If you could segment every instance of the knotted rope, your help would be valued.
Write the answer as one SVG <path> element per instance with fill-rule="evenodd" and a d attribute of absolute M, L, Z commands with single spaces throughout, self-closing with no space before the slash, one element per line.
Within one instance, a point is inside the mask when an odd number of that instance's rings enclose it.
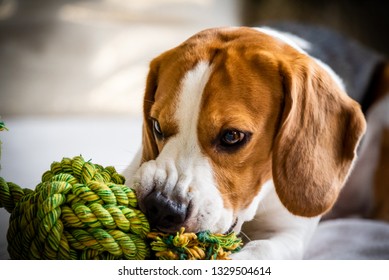
<path fill-rule="evenodd" d="M 80 155 L 71 159 L 66 157 L 60 162 L 55 162 L 51 165 L 51 169 L 43 174 L 42 181 L 35 190 L 23 189 L 12 183 L 8 183 L 0 177 L 0 206 L 4 208 L 11 213 L 9 227 L 7 235 L 9 253 L 12 259 L 144 259 L 149 256 L 149 248 L 146 235 L 149 231 L 149 224 L 144 214 L 138 209 L 135 193 L 129 188 L 124 185 L 124 177 L 118 174 L 113 167 L 104 167 L 84 161 Z"/>
<path fill-rule="evenodd" d="M 148 237 L 154 240 L 151 244 L 152 250 L 156 252 L 155 254 L 157 258 L 168 260 L 199 260 L 203 259 L 214 260 L 229 259 L 229 255 L 233 252 L 239 251 L 242 244 L 241 239 L 236 236 L 233 232 L 225 235 L 221 234 L 213 234 L 208 231 L 203 231 L 196 234 L 192 233 L 185 233 L 185 229 L 183 228 L 175 235 L 153 232 L 148 233 Z"/>

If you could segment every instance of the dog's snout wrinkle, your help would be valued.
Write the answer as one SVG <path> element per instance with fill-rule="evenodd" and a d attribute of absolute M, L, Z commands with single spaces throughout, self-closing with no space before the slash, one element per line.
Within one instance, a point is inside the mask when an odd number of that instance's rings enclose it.
<path fill-rule="evenodd" d="M 146 214 L 150 220 L 151 226 L 164 231 L 175 231 L 179 229 L 185 222 L 187 218 L 188 209 L 187 205 L 183 203 L 179 203 L 166 197 L 160 192 L 152 192 L 145 198 L 144 203 Z"/>

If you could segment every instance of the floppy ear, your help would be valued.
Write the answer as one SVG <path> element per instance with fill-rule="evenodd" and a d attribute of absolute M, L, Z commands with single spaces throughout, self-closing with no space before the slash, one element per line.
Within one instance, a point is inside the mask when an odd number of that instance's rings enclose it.
<path fill-rule="evenodd" d="M 150 63 L 150 69 L 147 77 L 146 84 L 143 107 L 143 118 L 142 145 L 143 143 L 142 152 L 142 162 L 144 162 L 155 159 L 158 156 L 159 152 L 154 136 L 152 126 L 152 122 L 149 117 L 152 106 L 155 101 L 155 93 L 157 89 L 157 85 L 158 69 L 157 63 L 155 60 Z"/>
<path fill-rule="evenodd" d="M 283 79 L 284 95 L 284 111 L 282 117 L 282 122 L 274 144 L 272 170 L 276 191 L 281 201 L 290 212 L 296 215 L 311 217 L 319 215 L 330 209 L 334 203 L 350 171 L 355 156 L 358 143 L 365 130 L 365 121 L 359 105 L 351 99 L 347 95 L 327 72 L 314 61 L 309 58 L 303 56 L 290 63 L 281 63 L 280 70 Z"/>

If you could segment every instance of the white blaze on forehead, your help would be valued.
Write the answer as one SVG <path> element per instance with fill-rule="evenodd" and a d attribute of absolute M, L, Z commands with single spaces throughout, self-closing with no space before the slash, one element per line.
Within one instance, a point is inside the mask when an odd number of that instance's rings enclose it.
<path fill-rule="evenodd" d="M 211 68 L 208 62 L 201 61 L 194 68 L 186 74 L 182 82 L 179 99 L 176 110 L 176 118 L 179 128 L 179 134 L 182 134 L 186 136 L 188 141 L 192 142 L 187 145 L 197 145 L 197 126 L 200 110 L 202 96 L 205 86 L 209 79 L 211 72 Z"/>

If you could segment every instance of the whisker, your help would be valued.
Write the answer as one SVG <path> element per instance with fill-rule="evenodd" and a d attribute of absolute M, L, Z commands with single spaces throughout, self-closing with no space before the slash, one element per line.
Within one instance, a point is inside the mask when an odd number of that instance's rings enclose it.
<path fill-rule="evenodd" d="M 248 242 L 252 241 L 250 237 L 249 239 L 249 236 L 242 231 L 241 230 L 240 235 L 241 235 L 246 239 L 247 239 Z"/>

